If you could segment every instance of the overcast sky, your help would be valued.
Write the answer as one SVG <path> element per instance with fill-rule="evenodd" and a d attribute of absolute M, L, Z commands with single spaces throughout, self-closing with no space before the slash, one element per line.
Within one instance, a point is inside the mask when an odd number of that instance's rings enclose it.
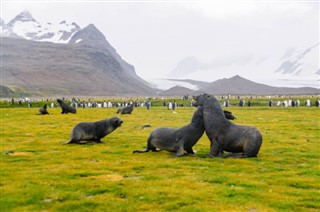
<path fill-rule="evenodd" d="M 196 79 L 208 81 L 213 81 L 223 77 L 229 77 L 237 74 L 250 79 L 261 78 L 273 73 L 281 64 L 280 60 L 286 56 L 306 49 L 319 43 L 319 1 L 186 1 L 182 2 L 174 1 L 159 1 L 155 2 L 143 1 L 127 1 L 117 2 L 95 1 L 34 1 L 1 1 L 1 17 L 7 23 L 18 14 L 24 10 L 28 10 L 39 23 L 51 22 L 58 23 L 64 20 L 68 22 L 75 22 L 82 28 L 92 23 L 103 33 L 108 41 L 126 61 L 135 66 L 137 74 L 145 79 L 154 78 L 168 78 L 173 70 L 180 72 L 179 67 L 183 69 L 189 67 L 190 74 L 186 76 Z M 319 63 L 319 57 L 312 63 Z M 198 72 L 192 70 L 192 65 Z M 317 51 L 319 56 L 319 45 Z"/>

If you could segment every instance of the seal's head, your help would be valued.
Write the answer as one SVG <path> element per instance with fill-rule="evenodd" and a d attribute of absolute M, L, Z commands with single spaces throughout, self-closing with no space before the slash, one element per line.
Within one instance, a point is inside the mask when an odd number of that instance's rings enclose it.
<path fill-rule="evenodd" d="M 197 96 L 193 96 L 193 98 L 195 101 L 194 106 L 199 107 L 197 106 L 202 106 L 207 100 L 208 99 L 210 98 L 210 95 L 205 93 Z"/>
<path fill-rule="evenodd" d="M 57 101 L 59 104 L 60 105 L 64 103 L 63 100 L 59 99 L 57 99 Z"/>
<path fill-rule="evenodd" d="M 113 127 L 116 128 L 121 127 L 121 126 L 123 122 L 123 120 L 118 117 L 114 117 L 110 119 L 110 121 Z"/>
<path fill-rule="evenodd" d="M 237 118 L 234 116 L 233 116 L 232 112 L 224 110 L 225 117 L 230 120 L 233 120 Z"/>

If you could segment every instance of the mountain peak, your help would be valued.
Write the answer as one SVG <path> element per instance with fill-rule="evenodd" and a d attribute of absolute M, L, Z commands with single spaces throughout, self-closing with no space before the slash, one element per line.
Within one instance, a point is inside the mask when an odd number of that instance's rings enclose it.
<path fill-rule="evenodd" d="M 94 24 L 89 24 L 88 26 L 83 29 L 91 30 L 94 30 L 99 31 Z"/>
<path fill-rule="evenodd" d="M 23 38 L 28 40 L 39 41 L 44 41 L 58 43 L 68 43 L 73 34 L 82 29 L 75 23 L 69 24 L 65 21 L 63 21 L 58 24 L 54 24 L 50 22 L 43 24 L 40 23 L 33 18 L 30 12 L 25 10 L 19 14 L 6 25 L 2 20 L 0 20 L 1 36 L 6 37 L 19 38 Z"/>
<path fill-rule="evenodd" d="M 248 80 L 238 75 L 236 75 L 234 76 L 229 78 L 225 78 L 217 80 L 218 81 L 234 81 L 232 82 L 237 81 L 241 81 Z"/>
<path fill-rule="evenodd" d="M 5 24 L 4 20 L 0 17 L 0 24 L 3 25 Z"/>
<path fill-rule="evenodd" d="M 16 23 L 18 21 L 24 22 L 31 21 L 33 22 L 36 21 L 32 16 L 30 12 L 26 10 L 24 11 L 19 14 L 13 19 L 8 23 L 8 26 L 13 26 L 15 22 Z"/>
<path fill-rule="evenodd" d="M 234 75 L 236 76 L 231 77 L 231 79 L 244 79 L 240 76 L 238 75 Z"/>
<path fill-rule="evenodd" d="M 101 45 L 105 45 L 107 42 L 105 36 L 96 28 L 94 24 L 89 24 L 89 25 L 85 27 L 81 30 L 75 33 L 72 37 L 69 42 L 71 44 L 79 43 L 81 41 L 86 41 L 86 43 Z"/>
<path fill-rule="evenodd" d="M 0 17 L 0 29 L 2 30 L 6 28 L 6 25 L 3 19 Z"/>
<path fill-rule="evenodd" d="M 238 82 L 242 81 L 240 82 L 247 81 L 247 82 L 251 81 L 238 75 L 236 75 L 230 78 L 228 78 L 228 80 L 233 81 L 240 81 Z"/>

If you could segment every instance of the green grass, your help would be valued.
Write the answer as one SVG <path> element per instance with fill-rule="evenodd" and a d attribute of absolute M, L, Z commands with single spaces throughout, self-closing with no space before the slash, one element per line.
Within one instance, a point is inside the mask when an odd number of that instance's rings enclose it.
<path fill-rule="evenodd" d="M 152 107 L 149 111 L 144 108 L 135 108 L 133 115 L 119 115 L 124 121 L 123 126 L 103 139 L 104 144 L 72 145 L 64 145 L 60 143 L 68 141 L 71 130 L 76 123 L 83 121 L 95 121 L 116 116 L 116 108 L 78 108 L 77 114 L 60 114 L 61 108 L 48 109 L 51 115 L 39 116 L 37 108 L 1 108 L 1 134 L 0 211 L 149 211 L 310 211 L 320 211 L 320 194 L 319 147 L 320 137 L 319 108 L 314 107 L 284 108 L 254 107 L 250 108 L 228 107 L 237 118 L 234 123 L 257 126 L 263 136 L 263 143 L 258 158 L 238 159 L 208 158 L 209 141 L 205 134 L 194 147 L 196 154 L 177 158 L 173 153 L 163 151 L 140 154 L 132 154 L 132 150 L 145 148 L 148 135 L 155 127 L 180 127 L 189 123 L 195 108 L 179 107 L 176 114 L 161 107 Z M 151 124 L 151 128 L 140 129 L 144 124 Z"/>

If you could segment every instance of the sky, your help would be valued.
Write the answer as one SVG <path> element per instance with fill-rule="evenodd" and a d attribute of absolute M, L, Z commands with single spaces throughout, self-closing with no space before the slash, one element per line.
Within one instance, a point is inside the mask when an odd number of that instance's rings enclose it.
<path fill-rule="evenodd" d="M 92 23 L 103 33 L 108 41 L 126 61 L 134 66 L 138 75 L 144 79 L 167 78 L 176 78 L 191 79 L 211 82 L 222 78 L 226 78 L 238 75 L 259 82 L 263 82 L 271 85 L 282 86 L 284 81 L 278 80 L 284 78 L 290 78 L 293 88 L 304 83 L 319 87 L 319 75 L 314 74 L 315 70 L 319 70 L 319 1 L 219 1 L 76 1 L 11 1 L 1 0 L 1 18 L 7 23 L 18 14 L 27 9 L 36 20 L 42 23 L 50 22 L 58 23 L 64 20 L 76 23 L 82 28 Z M 299 76 L 287 76 L 274 72 L 288 60 L 298 63 L 303 70 Z M 310 47 L 314 47 L 303 61 L 292 61 Z"/>

